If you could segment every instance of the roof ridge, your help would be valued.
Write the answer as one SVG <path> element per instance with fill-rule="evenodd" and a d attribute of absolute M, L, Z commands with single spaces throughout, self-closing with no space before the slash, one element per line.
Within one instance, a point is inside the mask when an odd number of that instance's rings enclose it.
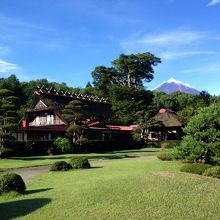
<path fill-rule="evenodd" d="M 60 90 L 56 90 L 54 87 L 50 87 L 49 90 L 47 87 L 43 86 L 40 87 L 38 86 L 36 91 L 34 92 L 38 95 L 42 94 L 55 95 L 61 97 L 67 97 L 80 99 L 82 100 L 95 102 L 102 103 L 108 103 L 108 99 L 107 98 L 95 96 L 86 94 L 72 92 L 71 94 L 68 90 L 64 91 L 59 89 Z"/>

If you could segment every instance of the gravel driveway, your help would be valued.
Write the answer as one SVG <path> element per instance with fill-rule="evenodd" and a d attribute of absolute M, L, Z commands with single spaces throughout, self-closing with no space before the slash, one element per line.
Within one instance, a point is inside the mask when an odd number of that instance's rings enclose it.
<path fill-rule="evenodd" d="M 47 166 L 41 166 L 39 167 L 34 167 L 24 168 L 8 169 L 3 171 L 6 172 L 13 172 L 20 175 L 23 179 L 26 184 L 30 183 L 32 181 L 33 177 L 34 177 L 40 174 L 44 173 L 49 172 L 50 168 Z"/>

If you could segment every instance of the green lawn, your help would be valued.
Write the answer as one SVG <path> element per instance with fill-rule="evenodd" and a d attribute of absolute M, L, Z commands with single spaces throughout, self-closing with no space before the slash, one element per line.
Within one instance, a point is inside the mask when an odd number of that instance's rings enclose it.
<path fill-rule="evenodd" d="M 136 150 L 131 150 L 115 151 L 107 153 L 100 153 L 80 154 L 67 154 L 50 156 L 46 156 L 28 157 L 16 157 L 9 159 L 0 160 L 0 170 L 6 168 L 15 168 L 28 167 L 39 166 L 48 165 L 60 160 L 63 160 L 68 161 L 71 157 L 76 156 L 85 156 L 92 160 L 103 159 L 117 159 L 133 157 L 145 156 L 156 155 L 162 149 L 158 148 L 142 148 L 144 149 Z"/>
<path fill-rule="evenodd" d="M 93 169 L 62 172 L 52 172 L 43 174 L 36 177 L 32 183 L 28 185 L 26 194 L 10 199 L 6 195 L 0 196 L 0 220 L 9 219 L 18 217 L 24 219 L 119 219 L 216 219 L 220 219 L 220 180 L 189 174 L 180 173 L 179 170 L 182 164 L 178 162 L 166 162 L 160 161 L 156 158 L 133 158 L 135 159 L 103 160 L 95 160 L 91 161 Z"/>

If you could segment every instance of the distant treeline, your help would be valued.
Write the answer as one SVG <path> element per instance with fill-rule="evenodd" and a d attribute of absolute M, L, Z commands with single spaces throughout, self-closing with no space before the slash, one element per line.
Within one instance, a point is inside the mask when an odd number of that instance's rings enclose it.
<path fill-rule="evenodd" d="M 109 86 L 106 92 L 102 90 L 97 86 L 93 86 L 89 82 L 85 88 L 75 88 L 69 87 L 64 83 L 50 82 L 46 79 L 32 80 L 28 82 L 20 82 L 15 75 L 12 75 L 7 78 L 0 78 L 0 90 L 5 89 L 9 90 L 18 98 L 16 102 L 18 116 L 20 120 L 28 107 L 30 107 L 34 91 L 39 87 L 45 86 L 49 88 L 53 87 L 57 90 L 61 90 L 92 95 L 103 96 L 107 97 L 112 106 L 112 115 L 110 120 L 112 123 L 131 124 L 136 122 L 136 113 L 139 111 L 151 111 L 153 115 L 161 108 L 167 108 L 175 111 L 187 121 L 202 108 L 208 106 L 213 103 L 220 103 L 220 96 L 212 96 L 205 92 L 201 92 L 200 95 L 184 94 L 186 93 L 176 92 L 171 94 L 167 94 L 160 92 L 154 92 L 146 90 L 143 88 L 137 88 L 119 85 L 115 85 Z"/>

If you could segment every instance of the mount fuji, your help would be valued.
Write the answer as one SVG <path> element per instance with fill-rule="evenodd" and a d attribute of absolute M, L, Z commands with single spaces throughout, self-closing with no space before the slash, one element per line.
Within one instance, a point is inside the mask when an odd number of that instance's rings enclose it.
<path fill-rule="evenodd" d="M 184 83 L 173 78 L 171 78 L 167 81 L 162 83 L 153 89 L 153 91 L 164 92 L 168 94 L 178 91 L 191 94 L 197 95 L 201 94 L 199 93 L 201 92 L 192 87 L 188 84 Z"/>

